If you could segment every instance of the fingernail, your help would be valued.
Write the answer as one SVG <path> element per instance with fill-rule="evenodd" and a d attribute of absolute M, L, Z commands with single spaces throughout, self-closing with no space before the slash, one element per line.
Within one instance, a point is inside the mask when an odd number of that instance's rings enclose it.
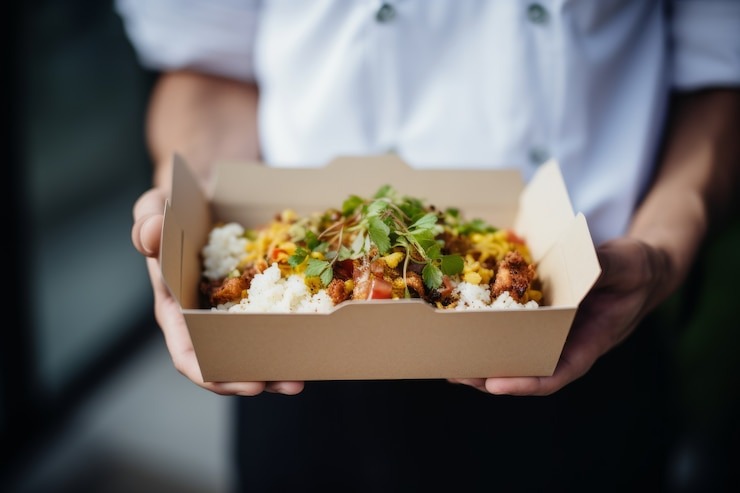
<path fill-rule="evenodd" d="M 148 244 L 147 239 L 151 237 L 150 235 L 145 233 L 145 230 L 150 226 L 151 222 L 154 218 L 154 216 L 150 216 L 150 217 L 146 219 L 142 225 L 141 229 L 142 241 L 142 246 L 144 250 L 147 255 L 154 255 L 155 250 L 152 245 Z M 159 232 L 155 232 L 155 236 L 156 234 Z"/>

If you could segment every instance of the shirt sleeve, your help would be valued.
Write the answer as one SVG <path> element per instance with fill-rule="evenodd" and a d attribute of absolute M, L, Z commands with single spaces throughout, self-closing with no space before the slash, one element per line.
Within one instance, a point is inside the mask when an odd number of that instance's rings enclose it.
<path fill-rule="evenodd" d="M 672 4 L 670 32 L 672 45 L 672 83 L 675 88 L 681 90 L 691 90 L 714 86 L 740 86 L 740 0 L 674 0 Z"/>
<path fill-rule="evenodd" d="M 188 69 L 244 80 L 254 80 L 253 48 L 259 7 L 259 0 L 115 0 L 114 6 L 123 21 L 124 28 L 142 66 L 157 71 Z"/>

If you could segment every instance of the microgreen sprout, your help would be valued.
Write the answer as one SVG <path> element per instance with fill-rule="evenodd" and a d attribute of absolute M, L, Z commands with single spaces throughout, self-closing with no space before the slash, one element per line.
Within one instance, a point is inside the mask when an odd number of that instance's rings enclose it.
<path fill-rule="evenodd" d="M 307 228 L 303 243 L 287 261 L 294 268 L 306 262 L 305 273 L 306 277 L 318 277 L 326 287 L 333 278 L 333 266 L 335 262 L 351 259 L 358 259 L 375 254 L 382 256 L 397 250 L 404 253 L 404 278 L 411 262 L 420 263 L 423 282 L 428 288 L 437 289 L 442 285 L 445 275 L 453 276 L 462 272 L 464 263 L 460 254 L 443 252 L 443 242 L 439 237 L 447 230 L 459 235 L 474 232 L 484 232 L 495 230 L 481 220 L 463 222 L 457 209 L 448 209 L 442 212 L 424 204 L 421 200 L 400 195 L 393 187 L 384 184 L 370 199 L 352 195 L 343 202 L 341 210 L 333 214 L 324 214 L 321 226 L 314 225 L 315 232 Z"/>

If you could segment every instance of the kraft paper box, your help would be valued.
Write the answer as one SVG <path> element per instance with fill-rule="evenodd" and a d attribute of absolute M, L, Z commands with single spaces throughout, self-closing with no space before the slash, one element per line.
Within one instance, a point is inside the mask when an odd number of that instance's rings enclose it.
<path fill-rule="evenodd" d="M 174 156 L 172 197 L 166 206 L 160 258 L 164 280 L 182 309 L 205 381 L 237 381 L 411 379 L 510 376 L 545 376 L 553 374 L 578 306 L 601 272 L 584 215 L 574 213 L 557 162 L 544 163 L 526 187 L 518 171 L 509 170 L 415 170 L 393 155 L 339 158 L 323 167 L 303 169 L 272 168 L 258 163 L 234 162 L 219 163 L 215 189 L 203 191 L 181 158 Z M 288 207 L 303 215 L 340 206 L 349 195 L 370 196 L 387 183 L 403 194 L 423 199 L 439 208 L 458 207 L 467 219 L 481 218 L 498 227 L 511 227 L 528 242 L 542 283 L 544 304 L 536 310 L 442 311 L 420 300 L 385 300 L 351 301 L 340 304 L 329 314 L 254 314 L 219 312 L 199 307 L 200 252 L 215 221 L 236 221 L 249 228 L 265 224 Z"/>

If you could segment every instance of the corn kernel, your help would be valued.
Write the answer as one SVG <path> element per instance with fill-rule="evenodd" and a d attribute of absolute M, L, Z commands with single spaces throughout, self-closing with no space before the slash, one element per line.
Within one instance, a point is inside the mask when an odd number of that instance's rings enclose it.
<path fill-rule="evenodd" d="M 344 282 L 345 293 L 348 294 L 352 293 L 352 292 L 354 288 L 354 281 L 351 279 L 349 279 Z"/>
<path fill-rule="evenodd" d="M 464 281 L 474 285 L 478 285 L 480 284 L 482 279 L 480 275 L 476 272 L 469 272 L 464 275 Z"/>
<path fill-rule="evenodd" d="M 382 257 L 385 262 L 390 268 L 396 268 L 401 260 L 405 257 L 403 252 L 394 252 Z"/>
<path fill-rule="evenodd" d="M 307 277 L 303 280 L 308 289 L 311 294 L 316 294 L 323 286 L 319 277 Z"/>

